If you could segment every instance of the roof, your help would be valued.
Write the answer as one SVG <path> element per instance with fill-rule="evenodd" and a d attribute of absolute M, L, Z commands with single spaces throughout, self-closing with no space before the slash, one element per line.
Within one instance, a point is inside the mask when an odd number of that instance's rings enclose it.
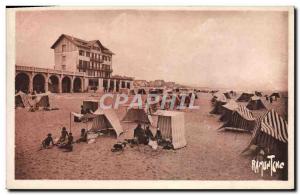
<path fill-rule="evenodd" d="M 59 37 L 54 43 L 51 47 L 51 49 L 54 49 L 59 42 L 64 38 L 68 39 L 71 42 L 77 46 L 80 47 L 88 49 L 92 49 L 91 48 L 96 42 L 100 47 L 102 52 L 107 54 L 114 55 L 114 53 L 107 48 L 98 40 L 86 41 L 69 35 L 63 34 L 59 36 Z"/>
<path fill-rule="evenodd" d="M 255 95 L 251 97 L 252 102 L 253 101 L 260 100 L 260 97 L 259 97 Z"/>
<path fill-rule="evenodd" d="M 97 102 L 98 104 L 99 100 L 83 100 L 83 102 Z"/>
<path fill-rule="evenodd" d="M 230 100 L 229 102 L 224 105 L 221 105 L 224 107 L 230 110 L 236 110 L 240 107 L 239 106 L 234 100 Z"/>

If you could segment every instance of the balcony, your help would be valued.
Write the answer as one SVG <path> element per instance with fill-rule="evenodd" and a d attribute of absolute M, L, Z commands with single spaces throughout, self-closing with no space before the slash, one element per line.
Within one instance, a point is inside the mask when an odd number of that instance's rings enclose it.
<path fill-rule="evenodd" d="M 91 61 L 95 61 L 96 62 L 103 63 L 103 60 L 98 58 L 92 57 L 91 55 L 90 60 Z"/>

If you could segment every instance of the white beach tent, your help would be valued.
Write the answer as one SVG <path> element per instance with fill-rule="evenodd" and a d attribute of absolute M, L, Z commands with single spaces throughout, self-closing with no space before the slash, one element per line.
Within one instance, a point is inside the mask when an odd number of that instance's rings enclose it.
<path fill-rule="evenodd" d="M 93 119 L 92 126 L 91 130 L 98 131 L 110 129 L 113 129 L 118 137 L 119 137 L 122 132 L 123 134 L 123 129 L 117 116 L 113 109 L 106 109 L 100 110 L 102 109 L 97 109 L 93 114 L 97 116 Z"/>
<path fill-rule="evenodd" d="M 172 142 L 174 149 L 178 149 L 186 146 L 187 144 L 185 137 L 185 126 L 184 113 L 182 112 L 174 111 L 159 110 L 153 114 L 158 116 L 157 127 L 160 129 L 162 136 L 163 139 L 170 139 Z"/>
<path fill-rule="evenodd" d="M 20 91 L 16 94 L 15 95 L 15 107 L 30 107 L 30 102 L 29 104 L 28 96 L 24 93 L 21 91 Z"/>

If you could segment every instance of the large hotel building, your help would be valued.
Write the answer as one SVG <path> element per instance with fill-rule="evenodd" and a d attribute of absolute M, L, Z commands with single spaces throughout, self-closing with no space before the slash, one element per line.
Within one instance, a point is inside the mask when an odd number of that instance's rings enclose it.
<path fill-rule="evenodd" d="M 133 78 L 124 76 L 112 75 L 113 70 L 112 65 L 113 57 L 114 53 L 107 48 L 98 40 L 87 41 L 65 34 L 61 34 L 51 47 L 54 52 L 54 69 L 46 69 L 16 65 L 16 90 L 29 91 L 38 91 L 42 92 L 49 91 L 57 93 L 64 92 L 81 92 L 89 90 L 93 90 L 118 91 L 123 88 L 133 88 Z"/>

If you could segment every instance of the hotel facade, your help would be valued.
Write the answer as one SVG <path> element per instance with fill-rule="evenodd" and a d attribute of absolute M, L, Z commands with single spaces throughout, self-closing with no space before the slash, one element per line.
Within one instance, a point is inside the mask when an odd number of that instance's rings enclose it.
<path fill-rule="evenodd" d="M 114 53 L 107 48 L 98 40 L 86 41 L 63 33 L 53 44 L 51 48 L 54 52 L 54 69 L 48 69 L 24 66 L 16 65 L 16 90 L 26 92 L 32 91 L 43 92 L 50 91 L 55 93 L 78 92 L 82 92 L 90 90 L 118 92 L 122 89 L 129 89 L 133 87 L 133 78 L 124 76 L 112 75 L 113 71 L 112 64 Z"/>

